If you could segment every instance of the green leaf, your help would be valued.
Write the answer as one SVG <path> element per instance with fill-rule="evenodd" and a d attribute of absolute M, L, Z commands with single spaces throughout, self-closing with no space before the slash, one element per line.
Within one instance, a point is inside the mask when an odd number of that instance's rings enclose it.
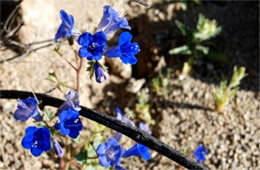
<path fill-rule="evenodd" d="M 187 45 L 185 45 L 178 47 L 174 48 L 169 51 L 169 54 L 176 55 L 176 54 L 183 55 L 191 55 L 192 52 L 191 51 Z"/>
<path fill-rule="evenodd" d="M 199 13 L 199 18 L 197 24 L 197 29 L 194 33 L 194 37 L 198 40 L 202 41 L 207 40 L 213 37 L 214 37 L 220 33 L 222 29 L 219 25 L 218 27 L 217 24 L 216 20 L 211 20 L 206 18 L 204 15 L 200 14 Z"/>
<path fill-rule="evenodd" d="M 73 37 L 71 37 L 67 38 L 68 41 L 70 46 L 72 46 L 74 44 Z"/>
<path fill-rule="evenodd" d="M 57 82 L 58 79 L 56 73 L 55 72 L 52 72 L 48 73 L 47 81 L 48 80 L 50 80 L 52 82 Z"/>
<path fill-rule="evenodd" d="M 46 109 L 45 108 L 44 112 L 48 118 L 48 120 L 51 120 L 54 116 L 55 115 L 54 112 L 50 112 Z"/>
<path fill-rule="evenodd" d="M 37 127 L 41 128 L 46 126 L 45 123 L 41 122 L 37 124 Z"/>
<path fill-rule="evenodd" d="M 209 51 L 207 55 L 205 55 L 206 57 L 212 61 L 222 62 L 226 62 L 227 60 L 227 56 L 223 54 L 219 53 L 216 53 Z"/>
<path fill-rule="evenodd" d="M 88 64 L 90 65 L 88 66 L 86 71 L 88 71 L 90 76 L 90 78 L 92 78 L 95 72 L 94 67 L 95 62 L 94 61 L 90 61 Z"/>
<path fill-rule="evenodd" d="M 188 28 L 181 22 L 178 20 L 176 20 L 175 23 L 176 25 L 184 36 L 187 36 L 188 34 L 188 32 L 190 32 Z"/>
<path fill-rule="evenodd" d="M 204 55 L 207 55 L 209 52 L 209 48 L 201 45 L 197 45 L 196 47 L 196 51 L 197 50 L 201 51 Z"/>
<path fill-rule="evenodd" d="M 86 159 L 88 155 L 87 151 L 84 150 L 84 151 L 79 152 L 75 157 L 78 162 L 83 165 L 87 163 L 87 159 Z"/>
<path fill-rule="evenodd" d="M 236 94 L 239 89 L 239 87 L 236 87 L 234 88 L 229 92 L 228 97 L 229 100 Z"/>
<path fill-rule="evenodd" d="M 235 87 L 239 85 L 241 80 L 248 75 L 244 72 L 246 71 L 245 67 L 241 67 L 237 69 L 237 68 L 235 65 L 233 69 L 233 74 L 231 79 L 230 86 L 231 88 Z"/>
<path fill-rule="evenodd" d="M 188 146 L 184 148 L 183 152 L 184 154 L 188 154 L 190 151 L 190 147 Z"/>
<path fill-rule="evenodd" d="M 54 128 L 51 128 L 49 129 L 52 136 L 54 135 L 56 131 L 55 130 Z"/>

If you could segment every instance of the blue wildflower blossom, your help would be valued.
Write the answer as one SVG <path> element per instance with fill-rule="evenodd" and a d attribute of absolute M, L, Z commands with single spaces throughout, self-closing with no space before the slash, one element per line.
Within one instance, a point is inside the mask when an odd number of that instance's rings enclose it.
<path fill-rule="evenodd" d="M 150 129 L 149 128 L 148 124 L 146 124 L 142 122 L 139 124 L 139 128 L 149 134 L 151 134 L 152 133 Z"/>
<path fill-rule="evenodd" d="M 141 144 L 137 143 L 134 146 L 129 149 L 124 153 L 123 157 L 127 157 L 125 158 L 132 156 L 142 156 L 143 159 L 147 161 L 148 160 L 151 158 L 151 155 L 149 151 L 149 148 Z"/>
<path fill-rule="evenodd" d="M 107 48 L 106 42 L 107 40 L 106 35 L 102 32 L 98 32 L 93 35 L 90 34 L 92 33 L 86 32 L 81 35 L 80 36 L 78 40 L 78 44 L 82 46 L 79 51 L 79 55 L 82 57 L 86 57 L 89 60 L 95 60 L 97 61 L 101 59 L 103 54 Z"/>
<path fill-rule="evenodd" d="M 62 148 L 57 140 L 53 139 L 52 141 L 53 147 L 55 152 L 58 157 L 63 157 L 64 156 L 64 152 Z"/>
<path fill-rule="evenodd" d="M 135 126 L 134 122 L 129 119 L 123 114 L 119 108 L 116 108 L 116 119 L 117 119 L 131 126 L 135 127 Z M 114 138 L 118 141 L 120 141 L 121 137 L 122 139 L 122 134 L 118 132 L 116 132 L 114 136 Z"/>
<path fill-rule="evenodd" d="M 103 16 L 97 28 L 97 31 L 102 31 L 107 35 L 108 35 L 121 28 L 128 29 L 130 30 L 131 28 L 128 23 L 127 19 L 124 17 L 119 17 L 119 14 L 111 7 L 106 5 L 104 8 Z"/>
<path fill-rule="evenodd" d="M 202 162 L 205 160 L 205 157 L 208 151 L 201 145 L 200 145 L 195 149 L 194 153 L 195 159 L 196 157 L 197 162 L 201 163 Z"/>
<path fill-rule="evenodd" d="M 61 38 L 66 37 L 68 38 L 72 36 L 73 37 L 77 37 L 79 35 L 79 31 L 78 30 L 74 28 L 74 19 L 72 15 L 70 15 L 63 10 L 60 10 L 60 17 L 62 21 L 62 22 L 55 36 L 55 40 L 57 40 Z"/>
<path fill-rule="evenodd" d="M 135 126 L 134 122 L 129 119 L 123 114 L 119 108 L 116 108 L 116 118 L 121 121 L 131 126 L 135 127 Z"/>
<path fill-rule="evenodd" d="M 121 158 L 125 151 L 121 145 L 118 142 L 115 138 L 111 137 L 106 142 L 101 144 L 97 147 L 96 151 L 98 155 L 99 163 L 104 167 L 109 167 L 114 166 L 119 169 L 119 168 L 123 168 L 120 165 Z"/>
<path fill-rule="evenodd" d="M 72 138 L 77 138 L 79 134 L 83 127 L 81 121 L 79 117 L 79 113 L 76 110 L 72 109 L 67 109 L 69 110 L 64 110 L 59 114 L 59 118 L 60 122 L 55 125 L 55 129 L 58 130 L 60 130 L 60 133 L 66 136 L 68 135 L 69 136 Z"/>
<path fill-rule="evenodd" d="M 42 119 L 42 118 L 38 111 L 38 106 L 37 99 L 34 97 L 29 97 L 22 100 L 18 100 L 18 105 L 16 110 L 14 114 L 14 118 L 23 122 L 25 122 L 31 117 L 32 117 L 37 121 L 43 120 Z"/>
<path fill-rule="evenodd" d="M 135 64 L 137 63 L 137 59 L 135 56 L 140 50 L 138 43 L 131 43 L 132 38 L 133 36 L 128 32 L 124 32 L 120 34 L 119 39 L 119 44 L 118 46 L 107 50 L 105 53 L 107 57 L 112 58 L 119 57 L 125 65 L 126 64 Z"/>
<path fill-rule="evenodd" d="M 50 150 L 51 149 L 51 145 L 50 142 L 51 137 L 49 129 L 44 127 L 42 128 L 38 128 L 34 126 L 30 126 L 26 128 L 26 133 L 23 139 L 22 140 L 22 146 L 26 149 L 30 149 L 30 150 L 33 155 L 37 157 L 37 156 L 41 155 L 42 152 L 46 152 Z"/>
<path fill-rule="evenodd" d="M 97 61 L 94 65 L 95 77 L 97 82 L 100 83 L 104 82 L 105 80 L 109 78 L 109 75 L 102 67 Z"/>
<path fill-rule="evenodd" d="M 59 111 L 66 110 L 70 108 L 75 109 L 73 110 L 79 111 L 81 110 L 80 105 L 79 96 L 77 92 L 73 90 L 71 90 L 65 95 L 66 101 L 59 107 Z"/>

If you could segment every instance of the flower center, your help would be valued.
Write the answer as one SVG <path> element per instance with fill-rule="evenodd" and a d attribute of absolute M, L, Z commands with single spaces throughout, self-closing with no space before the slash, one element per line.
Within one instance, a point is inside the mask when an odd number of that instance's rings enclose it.
<path fill-rule="evenodd" d="M 95 49 L 98 45 L 98 44 L 94 42 L 90 44 L 89 47 L 90 50 L 95 50 Z"/>

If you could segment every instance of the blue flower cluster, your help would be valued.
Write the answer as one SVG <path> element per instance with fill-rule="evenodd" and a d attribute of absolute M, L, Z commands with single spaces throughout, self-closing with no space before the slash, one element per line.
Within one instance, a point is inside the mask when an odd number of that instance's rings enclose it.
<path fill-rule="evenodd" d="M 42 152 L 48 152 L 51 148 L 51 143 L 56 154 L 61 158 L 64 154 L 63 150 L 59 143 L 51 134 L 50 129 L 59 130 L 62 135 L 71 137 L 72 138 L 77 138 L 79 134 L 83 127 L 81 121 L 79 117 L 79 112 L 80 108 L 79 103 L 79 98 L 78 93 L 72 90 L 65 96 L 66 101 L 59 107 L 58 112 L 59 121 L 52 127 L 46 126 L 48 127 L 41 127 L 31 126 L 27 127 L 24 138 L 22 140 L 22 146 L 26 149 L 30 149 L 31 153 L 35 156 L 40 156 Z M 31 117 L 38 121 L 42 121 L 42 117 L 38 110 L 38 101 L 36 97 L 29 97 L 18 101 L 18 106 L 16 110 L 14 115 L 15 119 L 23 122 L 27 121 Z"/>
<path fill-rule="evenodd" d="M 146 161 L 150 159 L 151 155 L 149 151 L 149 148 L 139 143 L 137 143 L 133 146 L 130 149 L 126 150 L 119 144 L 119 142 L 122 136 L 123 135 L 117 132 L 114 136 L 115 137 L 110 137 L 106 142 L 99 145 L 96 151 L 97 152 L 100 165 L 104 167 L 115 167 L 116 170 L 120 170 L 124 169 L 124 168 L 120 166 L 121 158 L 123 157 L 128 158 L 126 157 L 136 156 L 140 156 Z M 121 121 L 131 126 L 135 126 L 134 122 L 130 120 L 123 114 L 119 108 L 116 108 L 116 114 L 117 112 L 116 118 Z M 145 131 L 149 133 L 151 132 L 147 124 L 142 123 L 141 128 L 141 130 Z"/>
<path fill-rule="evenodd" d="M 137 59 L 135 56 L 140 50 L 138 43 L 131 43 L 133 36 L 128 32 L 124 32 L 120 34 L 118 46 L 107 49 L 107 37 L 119 29 L 126 29 L 130 30 L 131 28 L 128 23 L 127 19 L 124 17 L 120 17 L 118 13 L 111 7 L 106 5 L 104 8 L 103 16 L 99 24 L 95 33 L 85 32 L 80 34 L 78 30 L 74 28 L 74 20 L 73 16 L 67 13 L 63 10 L 60 11 L 60 17 L 62 22 L 55 36 L 55 40 L 62 38 L 70 38 L 68 37 L 78 38 L 77 41 L 80 47 L 79 52 L 78 51 L 79 56 L 85 58 L 90 61 L 94 61 L 95 63 L 92 69 L 95 74 L 96 80 L 98 83 L 102 83 L 109 77 L 108 74 L 102 65 L 98 62 L 102 57 L 103 55 L 109 58 L 114 58 L 119 57 L 124 64 L 137 64 Z"/>

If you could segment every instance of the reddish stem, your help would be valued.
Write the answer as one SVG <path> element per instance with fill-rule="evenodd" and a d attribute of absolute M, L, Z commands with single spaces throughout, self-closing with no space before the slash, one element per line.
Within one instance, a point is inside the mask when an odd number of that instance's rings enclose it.
<path fill-rule="evenodd" d="M 76 71 L 76 90 L 79 94 L 80 86 L 80 72 L 82 67 L 83 59 L 84 58 L 80 57 L 80 63 L 79 61 L 78 67 Z"/>

